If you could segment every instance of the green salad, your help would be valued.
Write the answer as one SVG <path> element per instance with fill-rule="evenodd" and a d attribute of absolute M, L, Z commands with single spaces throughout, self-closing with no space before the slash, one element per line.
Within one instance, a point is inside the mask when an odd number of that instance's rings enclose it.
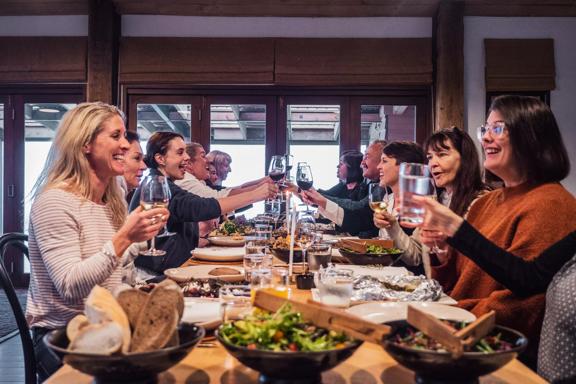
<path fill-rule="evenodd" d="M 273 314 L 259 311 L 241 320 L 225 323 L 220 329 L 219 333 L 224 340 L 231 344 L 252 349 L 257 349 L 273 351 L 298 351 L 315 352 L 341 348 L 350 345 L 351 341 L 344 333 L 323 329 L 304 321 L 300 313 L 292 311 L 290 305 L 286 304 Z"/>

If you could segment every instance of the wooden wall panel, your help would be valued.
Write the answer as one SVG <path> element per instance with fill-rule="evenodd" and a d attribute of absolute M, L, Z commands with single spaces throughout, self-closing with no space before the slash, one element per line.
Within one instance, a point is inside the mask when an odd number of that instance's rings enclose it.
<path fill-rule="evenodd" d="M 456 2 L 441 3 L 435 22 L 435 48 L 436 54 L 435 99 L 434 103 L 435 117 L 434 130 L 454 126 L 465 129 L 464 124 L 464 35 L 463 4 Z"/>

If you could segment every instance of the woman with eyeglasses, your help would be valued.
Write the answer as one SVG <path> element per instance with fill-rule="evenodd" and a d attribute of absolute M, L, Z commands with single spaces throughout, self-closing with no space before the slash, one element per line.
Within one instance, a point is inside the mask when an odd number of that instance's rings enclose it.
<path fill-rule="evenodd" d="M 478 136 L 482 143 L 486 173 L 490 177 L 502 180 L 504 187 L 485 194 L 472 205 L 468 213 L 467 220 L 478 232 L 490 240 L 497 246 L 525 260 L 532 260 L 550 246 L 576 229 L 576 199 L 558 183 L 568 175 L 570 166 L 568 156 L 556 121 L 548 106 L 535 97 L 501 96 L 493 100 L 486 124 L 478 129 Z M 433 260 L 432 276 L 439 281 L 450 296 L 459 301 L 459 306 L 468 310 L 479 316 L 493 309 L 497 314 L 497 323 L 517 329 L 527 335 L 531 342 L 523 360 L 534 366 L 544 311 L 545 298 L 543 294 L 535 294 L 522 297 L 515 294 L 471 260 L 457 251 L 444 260 Z"/>

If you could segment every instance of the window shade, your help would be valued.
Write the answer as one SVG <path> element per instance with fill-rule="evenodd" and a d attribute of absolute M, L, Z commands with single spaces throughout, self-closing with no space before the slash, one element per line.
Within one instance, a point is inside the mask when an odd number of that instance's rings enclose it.
<path fill-rule="evenodd" d="M 121 39 L 120 52 L 120 81 L 124 83 L 136 82 L 185 83 L 216 84 L 220 83 L 235 84 L 258 83 L 273 83 L 274 43 L 272 39 L 247 39 L 189 38 L 175 38 L 127 37 Z"/>
<path fill-rule="evenodd" d="M 554 43 L 553 39 L 484 39 L 486 63 L 486 91 L 545 91 L 555 89 L 555 76 Z"/>
<path fill-rule="evenodd" d="M 5 82 L 86 82 L 87 37 L 0 37 L 0 52 L 4 52 L 0 65 L 0 81 Z"/>
<path fill-rule="evenodd" d="M 278 39 L 276 46 L 275 82 L 279 84 L 292 85 L 391 85 L 432 84 L 432 44 L 430 38 L 400 38 L 398 39 Z"/>

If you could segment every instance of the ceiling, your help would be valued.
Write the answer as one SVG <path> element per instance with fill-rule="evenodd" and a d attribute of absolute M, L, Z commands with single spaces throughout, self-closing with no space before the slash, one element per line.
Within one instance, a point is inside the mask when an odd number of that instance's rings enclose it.
<path fill-rule="evenodd" d="M 249 0 L 112 0 L 119 14 L 147 14 L 201 16 L 250 16 L 261 17 L 265 16 L 280 17 L 382 17 L 387 16 L 418 17 L 430 17 L 434 15 L 441 0 Z M 453 0 L 457 2 L 464 2 L 464 15 L 491 16 L 576 16 L 576 0 Z M 89 0 L 1 0 L 0 5 L 0 15 L 68 15 L 89 14 Z"/>

